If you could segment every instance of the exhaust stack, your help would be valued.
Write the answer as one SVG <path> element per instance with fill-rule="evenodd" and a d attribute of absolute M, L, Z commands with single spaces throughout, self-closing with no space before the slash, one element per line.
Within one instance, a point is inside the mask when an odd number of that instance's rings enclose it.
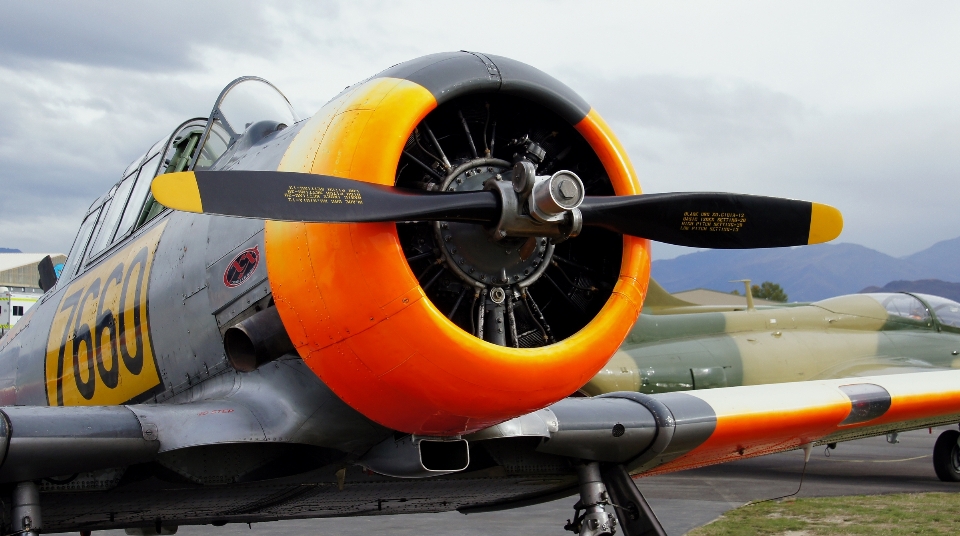
<path fill-rule="evenodd" d="M 235 369 L 241 372 L 250 372 L 269 362 L 273 361 L 283 355 L 297 352 L 283 325 L 276 307 L 269 307 L 227 329 L 224 335 L 224 347 L 228 360 Z"/>

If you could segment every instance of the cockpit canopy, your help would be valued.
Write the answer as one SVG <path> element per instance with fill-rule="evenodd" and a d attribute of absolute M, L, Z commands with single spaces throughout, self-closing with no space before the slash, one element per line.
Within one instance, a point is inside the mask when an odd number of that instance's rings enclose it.
<path fill-rule="evenodd" d="M 165 210 L 153 197 L 150 191 L 151 182 L 157 174 L 210 168 L 239 140 L 251 125 L 265 121 L 287 126 L 296 123 L 299 119 L 286 97 L 274 86 L 264 79 L 248 76 L 235 79 L 221 91 L 208 118 L 195 118 L 184 122 L 169 135 L 156 142 L 148 151 L 136 159 L 125 169 L 119 182 L 90 206 L 59 277 L 61 281 L 67 281 L 83 270 L 84 266 L 94 263 Z"/>
<path fill-rule="evenodd" d="M 874 299 L 882 305 L 893 319 L 901 319 L 929 324 L 934 317 L 942 326 L 960 329 L 960 303 L 941 297 L 925 294 L 895 293 L 868 293 L 864 295 Z"/>
<path fill-rule="evenodd" d="M 175 153 L 164 161 L 168 166 L 164 173 L 209 168 L 242 136 L 251 125 L 263 121 L 272 121 L 287 126 L 296 123 L 299 119 L 286 97 L 274 86 L 262 78 L 246 76 L 234 80 L 222 90 L 213 107 L 210 115 L 200 128 L 196 120 L 189 121 L 190 127 L 184 130 L 184 124 L 172 137 L 173 141 L 171 149 L 176 148 Z"/>
<path fill-rule="evenodd" d="M 223 131 L 228 137 L 228 146 L 235 142 L 252 124 L 262 121 L 274 121 L 288 126 L 296 123 L 299 119 L 286 97 L 274 86 L 264 79 L 253 77 L 241 77 L 228 84 L 220 94 L 211 114 L 209 125 Z"/>

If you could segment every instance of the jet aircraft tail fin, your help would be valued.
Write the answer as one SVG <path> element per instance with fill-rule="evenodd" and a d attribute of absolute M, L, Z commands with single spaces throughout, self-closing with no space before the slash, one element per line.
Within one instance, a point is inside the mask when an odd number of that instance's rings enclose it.
<path fill-rule="evenodd" d="M 683 300 L 674 296 L 667 291 L 651 277 L 649 280 L 649 284 L 646 297 L 644 301 L 642 312 L 647 313 L 657 312 L 660 310 L 679 307 L 683 307 L 696 306 L 697 304 Z"/>

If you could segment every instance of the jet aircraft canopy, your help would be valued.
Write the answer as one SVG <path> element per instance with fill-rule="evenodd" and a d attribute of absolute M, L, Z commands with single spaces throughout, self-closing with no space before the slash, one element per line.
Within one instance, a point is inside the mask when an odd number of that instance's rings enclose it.
<path fill-rule="evenodd" d="M 892 317 L 929 324 L 932 317 L 943 327 L 960 329 L 960 303 L 941 297 L 927 294 L 895 293 L 869 293 L 865 295 L 877 300 Z"/>

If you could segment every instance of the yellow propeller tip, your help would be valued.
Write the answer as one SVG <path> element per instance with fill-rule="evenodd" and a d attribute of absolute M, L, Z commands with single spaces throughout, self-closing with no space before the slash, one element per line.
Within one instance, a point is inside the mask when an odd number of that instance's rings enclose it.
<path fill-rule="evenodd" d="M 812 203 L 811 217 L 808 244 L 814 244 L 828 242 L 838 237 L 843 229 L 843 216 L 839 210 L 831 206 L 818 203 Z"/>
<path fill-rule="evenodd" d="M 164 206 L 177 210 L 198 213 L 203 212 L 200 194 L 195 174 L 191 172 L 178 172 L 159 175 L 152 181 L 151 190 L 155 199 Z"/>

